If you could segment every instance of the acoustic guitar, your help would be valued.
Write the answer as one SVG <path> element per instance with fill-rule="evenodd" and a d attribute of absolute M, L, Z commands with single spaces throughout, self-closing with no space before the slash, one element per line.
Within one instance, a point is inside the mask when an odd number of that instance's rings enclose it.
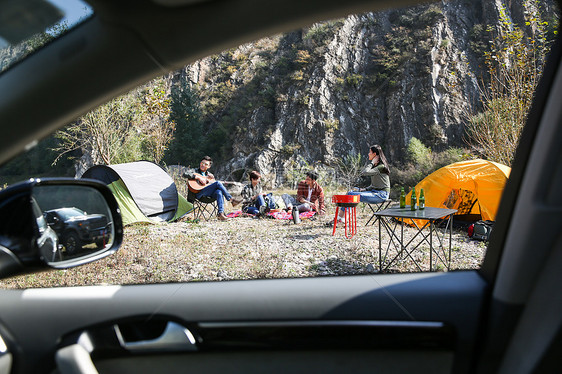
<path fill-rule="evenodd" d="M 205 184 L 201 184 L 197 179 L 191 179 L 187 180 L 187 183 L 189 191 L 193 193 L 197 193 L 199 192 L 208 185 L 214 183 L 216 180 L 213 178 L 205 177 L 200 174 L 195 174 L 206 178 L 206 182 Z"/>

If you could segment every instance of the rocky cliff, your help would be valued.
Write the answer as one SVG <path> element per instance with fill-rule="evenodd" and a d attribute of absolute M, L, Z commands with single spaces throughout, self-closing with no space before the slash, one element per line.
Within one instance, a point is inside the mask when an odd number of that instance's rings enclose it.
<path fill-rule="evenodd" d="M 347 154 L 366 153 L 370 144 L 381 144 L 390 162 L 395 164 L 404 160 L 406 147 L 412 137 L 418 138 L 427 146 L 437 151 L 452 147 L 466 147 L 465 131 L 466 113 L 479 103 L 477 78 L 482 77 L 483 55 L 490 37 L 485 28 L 497 22 L 500 7 L 505 7 L 515 23 L 524 27 L 526 18 L 536 3 L 522 0 L 515 0 L 508 3 L 458 0 L 443 2 L 406 9 L 349 16 L 344 19 L 313 25 L 309 28 L 260 40 L 197 62 L 173 74 L 174 84 L 187 84 L 200 96 L 205 132 L 223 139 L 215 157 L 221 160 L 219 171 L 224 176 L 236 170 L 258 169 L 272 180 L 281 181 L 283 168 L 293 161 L 319 162 L 328 165 Z M 552 14 L 552 4 L 541 4 L 543 13 Z"/>

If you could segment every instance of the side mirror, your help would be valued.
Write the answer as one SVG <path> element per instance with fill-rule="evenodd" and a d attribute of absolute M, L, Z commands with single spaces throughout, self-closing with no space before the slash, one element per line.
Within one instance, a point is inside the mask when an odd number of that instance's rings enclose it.
<path fill-rule="evenodd" d="M 122 221 L 117 203 L 110 190 L 104 184 L 97 181 L 81 179 L 51 178 L 53 179 L 34 179 L 11 186 L 0 192 L 0 278 L 49 268 L 62 269 L 77 266 L 103 258 L 117 251 L 122 241 L 123 233 Z M 53 217 L 58 224 L 49 226 L 45 217 Z"/>

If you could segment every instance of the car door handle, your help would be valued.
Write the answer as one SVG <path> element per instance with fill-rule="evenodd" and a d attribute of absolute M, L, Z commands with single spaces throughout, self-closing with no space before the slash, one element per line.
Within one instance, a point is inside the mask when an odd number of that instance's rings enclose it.
<path fill-rule="evenodd" d="M 123 333 L 121 328 L 116 324 L 84 331 L 70 339 L 71 343 L 57 350 L 56 356 L 57 368 L 61 374 L 99 374 L 91 358 L 91 352 L 99 350 L 113 350 L 118 347 L 119 351 L 125 350 L 132 353 L 155 352 L 186 352 L 198 350 L 195 337 L 187 328 L 175 322 L 166 321 L 161 334 L 154 339 L 134 340 Z"/>
<path fill-rule="evenodd" d="M 185 327 L 175 322 L 168 321 L 162 334 L 157 338 L 148 340 L 132 341 L 126 341 L 117 323 L 113 326 L 118 340 L 122 348 L 132 352 L 161 351 L 159 352 L 182 351 L 196 351 L 197 349 L 196 340 L 192 333 Z"/>

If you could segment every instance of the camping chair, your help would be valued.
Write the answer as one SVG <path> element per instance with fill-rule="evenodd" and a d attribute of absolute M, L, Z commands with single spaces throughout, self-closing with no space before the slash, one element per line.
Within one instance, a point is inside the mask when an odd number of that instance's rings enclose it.
<path fill-rule="evenodd" d="M 195 198 L 191 201 L 193 205 L 193 209 L 194 219 L 201 219 L 208 220 L 212 218 L 217 215 L 218 211 L 218 207 L 215 198 L 211 197 L 202 197 L 199 199 Z"/>
<path fill-rule="evenodd" d="M 392 202 L 393 201 L 389 198 L 384 201 L 380 203 L 363 203 L 367 206 L 368 206 L 371 211 L 372 215 L 371 216 L 365 225 L 366 226 L 368 226 L 371 222 L 371 225 L 374 225 L 377 221 L 377 220 L 382 218 L 377 216 L 374 214 L 376 213 L 383 210 L 388 208 Z"/>

